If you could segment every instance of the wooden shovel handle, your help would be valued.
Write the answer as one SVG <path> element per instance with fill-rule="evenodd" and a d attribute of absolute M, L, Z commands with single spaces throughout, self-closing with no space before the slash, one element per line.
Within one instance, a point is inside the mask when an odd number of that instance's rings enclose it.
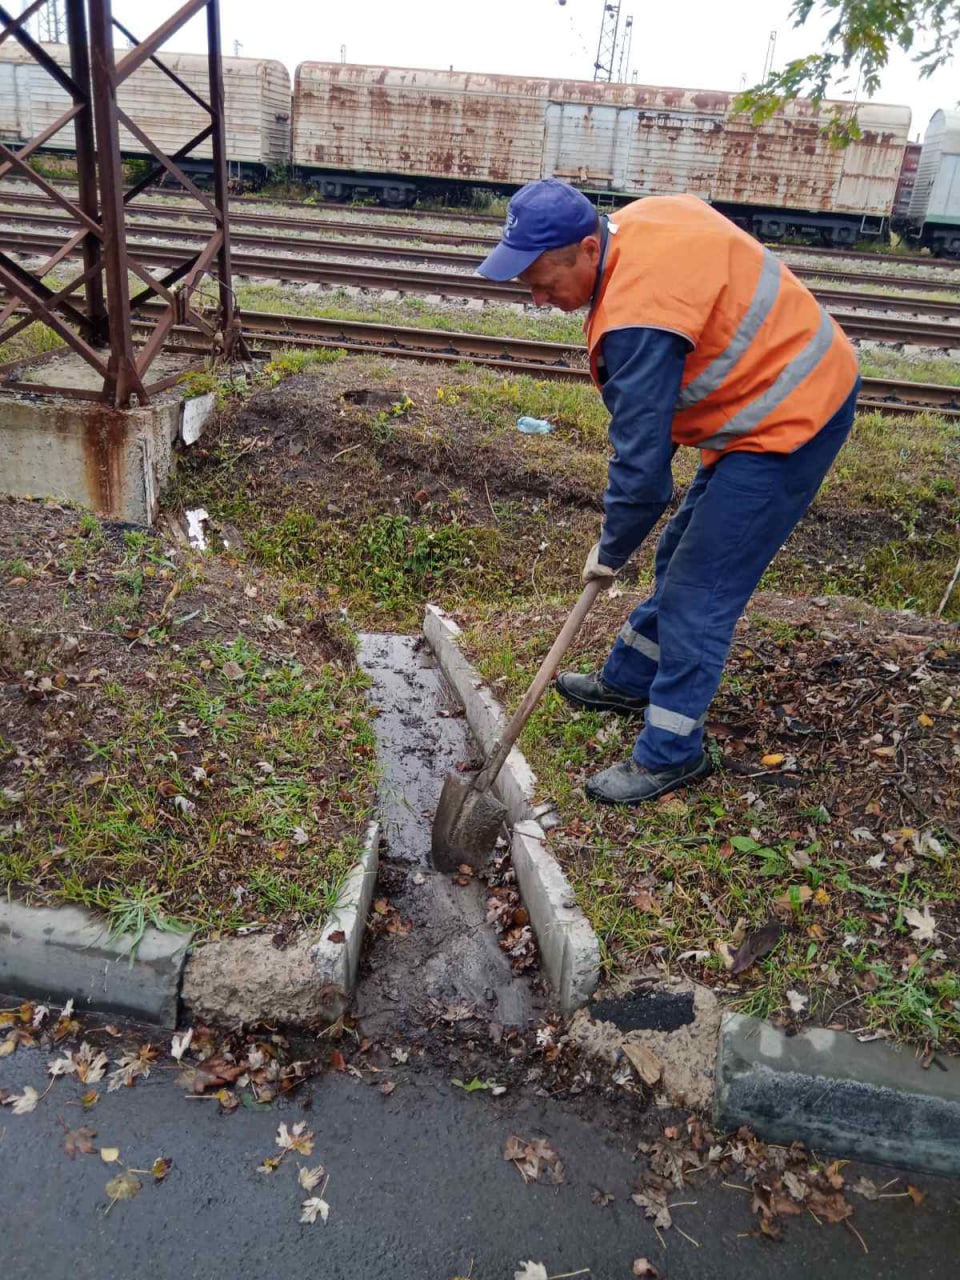
<path fill-rule="evenodd" d="M 606 584 L 602 580 L 594 579 L 587 583 L 528 689 L 474 783 L 474 790 L 485 791 L 491 787 L 511 750 L 552 678 L 560 661 L 576 636 L 599 593 Z"/>

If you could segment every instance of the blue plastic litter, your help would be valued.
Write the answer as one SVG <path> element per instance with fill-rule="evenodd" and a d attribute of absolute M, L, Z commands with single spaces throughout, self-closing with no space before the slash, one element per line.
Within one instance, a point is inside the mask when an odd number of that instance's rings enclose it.
<path fill-rule="evenodd" d="M 517 427 L 519 431 L 528 434 L 546 434 L 551 433 L 554 429 L 553 424 L 547 421 L 526 416 L 521 416 L 517 421 Z"/>

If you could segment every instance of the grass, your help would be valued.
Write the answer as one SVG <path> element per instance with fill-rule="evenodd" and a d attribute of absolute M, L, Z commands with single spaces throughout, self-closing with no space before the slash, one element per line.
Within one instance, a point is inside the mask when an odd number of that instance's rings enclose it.
<path fill-rule="evenodd" d="M 732 724 L 752 724 L 751 748 L 739 773 L 720 772 L 705 785 L 634 812 L 597 809 L 582 791 L 584 777 L 629 754 L 638 723 L 572 709 L 551 690 L 534 714 L 520 743 L 564 823 L 550 840 L 601 940 L 603 964 L 612 975 L 651 966 L 696 975 L 742 1011 L 764 1018 L 789 1014 L 788 991 L 801 994 L 814 1021 L 830 1022 L 847 1000 L 848 1024 L 880 1029 L 912 1042 L 960 1045 L 960 984 L 956 976 L 956 923 L 960 918 L 960 875 L 948 836 L 929 846 L 919 831 L 904 828 L 896 793 L 864 779 L 857 744 L 868 732 L 857 703 L 861 680 L 846 701 L 836 692 L 836 713 L 850 748 L 832 750 L 829 711 L 819 736 L 793 748 L 800 760 L 800 789 L 776 790 L 746 779 L 783 731 L 772 711 L 784 695 L 767 675 L 772 638 L 781 670 L 794 666 L 797 686 L 813 688 L 806 663 L 831 655 L 860 653 L 859 670 L 869 671 L 869 652 L 856 625 L 822 638 L 815 627 L 760 615 L 749 621 L 711 715 Z M 534 611 L 476 610 L 464 642 L 507 709 L 515 706 L 561 621 L 562 611 L 551 605 Z M 747 931 L 762 927 L 773 916 L 784 926 L 780 945 L 737 983 L 728 979 L 725 960 Z M 628 600 L 605 604 L 570 666 L 593 671 L 603 661 L 619 619 L 632 605 Z M 926 946 L 913 943 L 904 911 L 929 905 L 943 933 Z M 915 709 L 899 722 L 895 706 L 910 693 L 907 674 L 894 681 L 889 723 L 909 724 Z M 924 705 L 934 705 L 950 681 L 942 678 L 926 691 Z M 864 859 L 885 846 L 890 864 L 873 870 Z M 863 825 L 888 833 L 863 850 Z M 731 756 L 718 739 L 711 751 L 729 771 Z M 909 754 L 924 767 L 921 759 L 924 745 L 916 743 Z M 950 750 L 947 724 L 938 749 Z M 894 649 L 885 633 L 880 646 L 889 655 Z"/>
<path fill-rule="evenodd" d="M 606 471 L 606 410 L 587 384 L 507 377 L 488 371 L 393 369 L 371 358 L 344 362 L 343 379 L 397 378 L 396 402 L 376 409 L 344 408 L 335 391 L 321 392 L 310 414 L 310 437 L 318 454 L 313 462 L 279 466 L 250 485 L 250 431 L 228 430 L 208 443 L 208 457 L 184 473 L 176 502 L 203 505 L 236 525 L 255 561 L 337 589 L 359 619 L 379 625 L 413 626 L 425 597 L 449 606 L 529 599 L 569 590 L 584 549 L 595 536 Z M 898 418 L 864 413 L 806 520 L 767 573 L 765 587 L 808 594 L 851 593 L 877 605 L 933 611 L 939 602 L 956 560 L 954 526 L 959 519 L 960 436 L 954 423 L 932 416 Z M 545 437 L 521 437 L 516 419 L 523 414 L 551 421 L 555 431 Z M 680 451 L 674 469 L 680 488 L 691 479 L 698 461 L 691 451 Z M 653 538 L 636 561 L 639 574 L 649 573 Z M 957 617 L 960 600 L 954 599 L 947 616 Z"/>
<path fill-rule="evenodd" d="M 238 288 L 238 299 L 243 310 L 297 315 L 487 334 L 497 336 L 538 339 L 581 346 L 583 342 L 582 319 L 551 311 L 519 312 L 511 306 L 488 303 L 478 312 L 465 307 L 438 307 L 413 296 L 396 302 L 364 301 L 352 298 L 342 290 L 331 290 L 313 298 L 300 291 L 275 286 L 246 284 Z"/>
<path fill-rule="evenodd" d="M 9 686 L 31 691 L 7 702 L 0 736 L 0 887 L 35 901 L 76 903 L 103 913 L 113 931 L 140 937 L 147 926 L 223 931 L 281 916 L 309 923 L 324 918 L 357 856 L 374 799 L 377 771 L 364 674 L 351 663 L 320 655 L 304 637 L 323 610 L 281 579 L 260 580 L 256 606 L 206 558 L 171 561 L 161 542 L 143 531 L 111 532 L 89 513 L 76 518 L 58 507 L 57 530 L 44 536 L 41 507 L 23 502 L 20 515 L 32 553 L 4 558 L 7 569 L 31 568 L 29 598 L 8 586 L 15 622 L 0 630 L 0 667 Z M 78 636 L 82 658 L 65 660 L 57 644 L 60 635 Z M 237 594 L 255 625 L 237 628 Z M 269 612 L 272 623 L 263 629 L 255 621 Z"/>

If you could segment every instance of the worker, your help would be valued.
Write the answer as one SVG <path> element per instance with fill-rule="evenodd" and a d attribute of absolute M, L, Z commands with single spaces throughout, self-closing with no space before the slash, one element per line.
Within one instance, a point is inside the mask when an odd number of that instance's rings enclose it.
<path fill-rule="evenodd" d="M 501 240 L 478 269 L 489 280 L 520 279 L 537 303 L 570 312 L 587 306 L 585 329 L 592 376 L 610 413 L 610 458 L 601 537 L 588 553 L 582 578 L 611 584 L 666 510 L 673 494 L 672 455 L 680 444 L 700 449 L 700 466 L 676 514 L 667 522 L 657 547 L 653 593 L 631 613 L 599 673 L 561 673 L 555 683 L 560 694 L 579 708 L 645 716 L 631 758 L 588 778 L 586 792 L 598 802 L 634 806 L 707 778 L 712 766 L 704 745 L 704 721 L 721 678 L 737 621 L 772 558 L 810 505 L 852 426 L 859 381 L 856 354 L 837 324 L 777 257 L 699 198 L 686 195 L 642 198 L 603 218 L 583 193 L 553 178 L 523 186 L 510 201 Z"/>

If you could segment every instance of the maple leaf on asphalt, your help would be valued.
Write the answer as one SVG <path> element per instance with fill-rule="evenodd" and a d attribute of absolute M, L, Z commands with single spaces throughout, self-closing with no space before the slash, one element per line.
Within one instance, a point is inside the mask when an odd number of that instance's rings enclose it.
<path fill-rule="evenodd" d="M 77 1153 L 90 1154 L 94 1151 L 93 1140 L 97 1132 L 86 1126 L 82 1126 L 75 1129 L 67 1130 L 64 1137 L 64 1149 L 67 1155 L 73 1158 Z"/>
<path fill-rule="evenodd" d="M 300 1167 L 298 1171 L 298 1178 L 299 1184 L 304 1190 L 311 1191 L 321 1182 L 324 1176 L 324 1167 L 319 1165 L 311 1169 L 306 1167 Z"/>
<path fill-rule="evenodd" d="M 72 1055 L 75 1064 L 77 1077 L 80 1082 L 90 1084 L 96 1083 L 102 1080 L 109 1064 L 106 1054 L 102 1051 L 96 1051 L 88 1042 L 84 1041 L 77 1052 Z"/>
<path fill-rule="evenodd" d="M 852 1190 L 866 1199 L 870 1201 L 876 1201 L 879 1197 L 879 1189 L 873 1181 L 862 1175 L 856 1182 L 852 1184 Z"/>
<path fill-rule="evenodd" d="M 306 1129 L 306 1122 L 302 1121 L 294 1125 L 291 1132 L 284 1121 L 279 1125 L 276 1140 L 277 1145 L 284 1151 L 295 1151 L 304 1156 L 308 1156 L 313 1152 L 314 1134 Z"/>
<path fill-rule="evenodd" d="M 133 1199 L 139 1192 L 142 1186 L 139 1180 L 131 1171 L 124 1171 L 108 1181 L 105 1189 L 111 1201 L 111 1205 L 117 1201 Z"/>
<path fill-rule="evenodd" d="M 149 1045 L 143 1045 L 138 1052 L 126 1051 L 117 1061 L 117 1068 L 109 1075 L 108 1092 L 112 1092 L 124 1087 L 132 1087 L 138 1078 L 147 1079 L 150 1074 L 151 1064 L 158 1052 Z"/>
<path fill-rule="evenodd" d="M 27 1114 L 34 1111 L 40 1099 L 38 1091 L 33 1086 L 25 1086 L 22 1094 L 10 1096 L 4 1100 L 6 1105 L 11 1105 L 12 1114 Z"/>
<path fill-rule="evenodd" d="M 542 1263 L 531 1261 L 522 1262 L 519 1270 L 516 1270 L 514 1274 L 514 1280 L 549 1280 L 548 1274 L 545 1267 Z"/>
<path fill-rule="evenodd" d="M 329 1203 L 319 1197 L 311 1197 L 303 1202 L 300 1223 L 314 1223 L 319 1215 L 323 1223 L 326 1224 L 330 1209 Z"/>
<path fill-rule="evenodd" d="M 646 1218 L 653 1220 L 655 1228 L 669 1229 L 672 1225 L 672 1217 L 666 1202 L 666 1192 L 653 1187 L 647 1187 L 642 1191 L 636 1191 L 632 1194 L 631 1198 L 636 1205 L 644 1209 Z"/>

